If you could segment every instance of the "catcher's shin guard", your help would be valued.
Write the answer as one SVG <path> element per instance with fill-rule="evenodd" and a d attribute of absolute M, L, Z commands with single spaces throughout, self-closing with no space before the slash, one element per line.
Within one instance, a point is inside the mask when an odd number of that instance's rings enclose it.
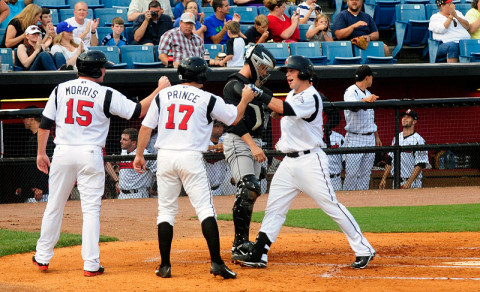
<path fill-rule="evenodd" d="M 243 243 L 249 241 L 249 228 L 254 204 L 257 198 L 261 193 L 261 189 L 260 184 L 257 178 L 253 175 L 247 175 L 242 178 L 238 184 L 238 191 L 236 195 L 236 199 L 233 208 L 233 218 L 235 229 L 235 234 L 234 247 Z"/>

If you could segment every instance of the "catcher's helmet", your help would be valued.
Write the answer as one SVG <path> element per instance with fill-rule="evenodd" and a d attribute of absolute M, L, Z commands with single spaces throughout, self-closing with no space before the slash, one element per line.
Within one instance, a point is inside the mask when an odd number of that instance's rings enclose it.
<path fill-rule="evenodd" d="M 200 57 L 195 56 L 193 57 L 189 57 L 182 60 L 178 66 L 177 72 L 180 80 L 184 82 L 195 82 L 200 84 L 204 84 L 207 80 L 206 72 L 208 71 L 208 65 L 204 59 Z"/>
<path fill-rule="evenodd" d="M 258 86 L 262 86 L 266 82 L 270 75 L 268 73 L 262 76 L 259 76 L 259 69 L 261 65 L 265 65 L 268 69 L 272 69 L 275 67 L 276 63 L 275 59 L 271 52 L 263 47 L 263 45 L 256 45 L 254 46 L 250 46 L 246 51 L 245 55 L 245 59 L 246 63 L 250 66 L 251 76 L 250 80 L 254 85 L 259 80 Z"/>
<path fill-rule="evenodd" d="M 102 76 L 101 68 L 112 68 L 114 64 L 108 61 L 105 55 L 102 51 L 92 50 L 83 53 L 78 57 L 76 61 L 76 65 L 78 70 L 78 76 L 86 76 L 94 78 L 98 78 Z"/>
<path fill-rule="evenodd" d="M 307 58 L 303 56 L 295 55 L 294 56 L 290 56 L 286 61 L 286 62 L 285 66 L 280 67 L 279 70 L 284 71 L 288 69 L 295 69 L 299 71 L 298 78 L 302 80 L 312 80 L 313 76 L 315 75 L 314 72 L 314 67 L 311 61 Z"/>

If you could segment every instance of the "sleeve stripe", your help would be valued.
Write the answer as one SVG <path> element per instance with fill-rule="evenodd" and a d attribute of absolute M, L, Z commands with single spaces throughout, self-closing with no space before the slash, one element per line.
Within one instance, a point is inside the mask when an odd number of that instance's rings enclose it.
<path fill-rule="evenodd" d="M 311 116 L 311 117 L 307 119 L 303 119 L 307 122 L 310 122 L 314 121 L 318 114 L 319 110 L 319 98 L 316 94 L 314 95 L 313 95 L 315 102 L 315 111 Z"/>
<path fill-rule="evenodd" d="M 55 94 L 55 107 L 57 110 L 58 106 L 57 96 L 58 90 L 58 85 L 57 88 L 56 86 L 54 90 Z"/>
<path fill-rule="evenodd" d="M 155 101 L 158 108 L 158 114 L 160 115 L 161 106 L 160 105 L 159 94 L 157 94 L 155 98 Z"/>
<path fill-rule="evenodd" d="M 209 125 L 213 120 L 211 116 L 211 112 L 212 112 L 216 102 L 216 98 L 212 95 L 210 98 L 210 100 L 207 107 L 206 117 L 208 121 Z"/>
<path fill-rule="evenodd" d="M 111 118 L 112 114 L 110 113 L 110 109 L 112 98 L 112 91 L 108 89 L 106 92 L 104 101 L 103 110 L 104 113 L 107 118 Z"/>

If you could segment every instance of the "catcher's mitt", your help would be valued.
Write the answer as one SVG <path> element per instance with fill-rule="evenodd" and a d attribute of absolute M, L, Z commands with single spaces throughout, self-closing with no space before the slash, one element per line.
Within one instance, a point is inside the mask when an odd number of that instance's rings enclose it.
<path fill-rule="evenodd" d="M 362 37 L 357 37 L 352 39 L 351 42 L 358 47 L 364 50 L 366 50 L 369 44 L 369 42 L 365 36 L 360 36 Z"/>

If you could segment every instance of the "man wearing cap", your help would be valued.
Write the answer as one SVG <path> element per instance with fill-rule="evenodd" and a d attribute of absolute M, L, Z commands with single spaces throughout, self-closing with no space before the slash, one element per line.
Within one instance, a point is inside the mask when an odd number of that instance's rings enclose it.
<path fill-rule="evenodd" d="M 88 5 L 84 2 L 77 2 L 74 7 L 74 17 L 69 18 L 64 20 L 72 26 L 76 28 L 73 32 L 73 36 L 82 39 L 86 47 L 98 46 L 99 42 L 97 35 L 97 28 L 99 24 L 99 19 L 87 19 L 88 11 Z"/>
<path fill-rule="evenodd" d="M 138 16 L 142 15 L 147 11 L 149 10 L 149 5 L 152 0 L 132 0 L 129 5 L 127 18 L 129 22 L 131 22 L 135 21 Z M 169 0 L 160 0 L 158 1 L 163 9 L 163 13 L 173 19 L 173 12 L 171 8 L 171 5 Z"/>
<path fill-rule="evenodd" d="M 171 18 L 164 14 L 162 7 L 159 2 L 155 1 L 151 1 L 149 5 L 149 9 L 145 13 L 138 16 L 135 20 L 133 26 L 134 40 L 131 44 L 138 45 L 149 45 L 153 46 L 159 43 L 161 37 L 164 33 L 173 28 L 173 24 Z"/>
<path fill-rule="evenodd" d="M 353 109 L 349 110 L 344 110 L 346 124 L 345 128 L 346 132 L 344 147 L 358 147 L 383 146 L 377 131 L 377 126 L 375 122 L 373 109 Z M 343 188 L 343 190 L 365 190 L 369 189 L 369 185 L 371 173 L 375 157 L 375 153 L 357 153 L 353 154 L 346 154 L 345 158 L 346 164 L 345 169 L 346 173 Z M 344 101 L 349 102 L 375 102 L 379 97 L 369 92 L 367 88 L 372 87 L 373 77 L 373 73 L 371 69 L 368 65 L 362 65 L 355 71 L 355 79 L 356 83 L 348 88 L 344 95 Z"/>
<path fill-rule="evenodd" d="M 448 63 L 458 63 L 460 51 L 459 46 L 459 40 L 464 39 L 470 39 L 470 35 L 468 31 L 470 27 L 470 25 L 461 11 L 455 10 L 455 5 L 452 0 L 436 0 L 436 3 L 439 9 L 439 12 L 431 16 L 429 26 L 429 30 L 432 31 L 432 38 L 441 42 L 437 51 L 436 62 L 445 57 Z"/>
<path fill-rule="evenodd" d="M 180 61 L 188 57 L 196 56 L 203 57 L 204 53 L 204 44 L 201 37 L 193 33 L 195 22 L 195 17 L 193 13 L 189 12 L 186 12 L 181 15 L 179 27 L 171 29 L 168 31 L 161 37 L 158 50 L 159 50 L 159 60 L 166 66 L 168 66 L 168 54 L 171 49 L 173 56 L 173 65 L 176 69 Z"/>
<path fill-rule="evenodd" d="M 421 171 L 429 163 L 427 151 L 406 151 L 401 153 L 400 161 L 401 165 L 400 169 L 401 173 L 400 174 L 401 180 L 400 185 L 402 189 L 415 188 L 419 188 L 423 186 L 421 181 L 422 175 Z M 418 115 L 413 109 L 409 109 L 401 114 L 403 131 L 398 136 L 400 146 L 420 145 L 424 145 L 425 141 L 414 129 L 418 119 Z M 393 153 L 389 153 L 386 164 L 385 170 L 379 186 L 380 189 L 384 189 L 386 185 L 386 180 L 389 173 L 393 173 L 392 163 L 394 154 Z M 392 146 L 396 144 L 395 137 L 392 142 Z"/>

